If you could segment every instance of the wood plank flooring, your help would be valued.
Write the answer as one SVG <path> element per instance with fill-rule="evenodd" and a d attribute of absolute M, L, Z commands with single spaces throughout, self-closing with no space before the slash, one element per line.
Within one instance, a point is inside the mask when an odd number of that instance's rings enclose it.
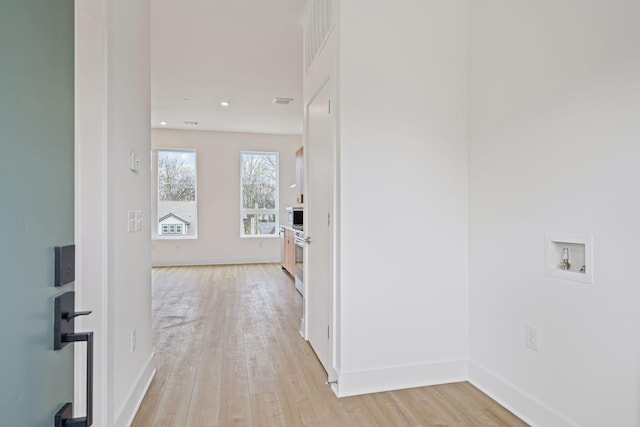
<path fill-rule="evenodd" d="M 157 373 L 132 425 L 136 427 L 242 427 L 288 427 L 303 426 L 326 427 L 389 427 L 393 426 L 454 427 L 514 427 L 527 425 L 467 382 L 337 399 L 325 382 L 326 375 L 308 343 L 298 333 L 303 301 L 294 288 L 292 279 L 275 264 L 257 265 L 157 268 L 153 270 L 153 317 L 155 354 Z"/>

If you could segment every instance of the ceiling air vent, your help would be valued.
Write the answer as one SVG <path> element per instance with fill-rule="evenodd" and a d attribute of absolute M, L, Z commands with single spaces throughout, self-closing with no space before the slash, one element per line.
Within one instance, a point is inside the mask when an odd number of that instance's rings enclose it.
<path fill-rule="evenodd" d="M 292 98 L 287 98 L 275 97 L 273 101 L 274 104 L 285 105 L 287 105 L 291 103 L 294 99 Z"/>
<path fill-rule="evenodd" d="M 184 121 L 184 124 L 187 125 L 197 125 L 200 123 L 197 121 Z"/>

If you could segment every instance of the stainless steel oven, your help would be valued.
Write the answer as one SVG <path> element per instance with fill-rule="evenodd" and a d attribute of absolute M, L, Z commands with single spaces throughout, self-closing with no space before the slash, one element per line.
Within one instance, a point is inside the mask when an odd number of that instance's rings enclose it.
<path fill-rule="evenodd" d="M 302 231 L 295 230 L 295 287 L 301 295 L 304 295 L 304 250 L 305 244 L 304 235 Z"/>

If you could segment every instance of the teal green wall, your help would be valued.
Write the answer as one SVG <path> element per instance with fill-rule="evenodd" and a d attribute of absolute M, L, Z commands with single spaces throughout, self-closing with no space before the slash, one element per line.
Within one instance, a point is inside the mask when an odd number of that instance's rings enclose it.
<path fill-rule="evenodd" d="M 74 0 L 1 0 L 0 5 L 0 224 L 2 228 L 0 250 L 0 337 L 2 345 L 0 360 L 0 425 L 37 427 L 53 425 L 53 415 L 62 403 L 73 400 L 73 344 L 60 351 L 52 351 L 53 331 L 53 297 L 74 287 L 70 285 L 60 288 L 53 288 L 53 247 L 73 243 L 74 55 Z"/>

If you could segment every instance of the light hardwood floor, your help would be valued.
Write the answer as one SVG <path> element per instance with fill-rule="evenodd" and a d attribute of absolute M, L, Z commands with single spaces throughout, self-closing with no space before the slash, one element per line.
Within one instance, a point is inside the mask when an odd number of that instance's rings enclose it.
<path fill-rule="evenodd" d="M 427 427 L 504 426 L 527 426 L 523 422 L 467 382 L 337 399 L 325 382 L 326 375 L 311 348 L 298 333 L 303 301 L 295 290 L 291 278 L 276 264 L 255 265 L 159 268 L 153 269 L 153 325 L 157 373 L 133 423 L 134 427 L 153 426 L 224 427 L 247 426 L 256 427 L 283 426 L 362 427 L 421 426 Z"/>

